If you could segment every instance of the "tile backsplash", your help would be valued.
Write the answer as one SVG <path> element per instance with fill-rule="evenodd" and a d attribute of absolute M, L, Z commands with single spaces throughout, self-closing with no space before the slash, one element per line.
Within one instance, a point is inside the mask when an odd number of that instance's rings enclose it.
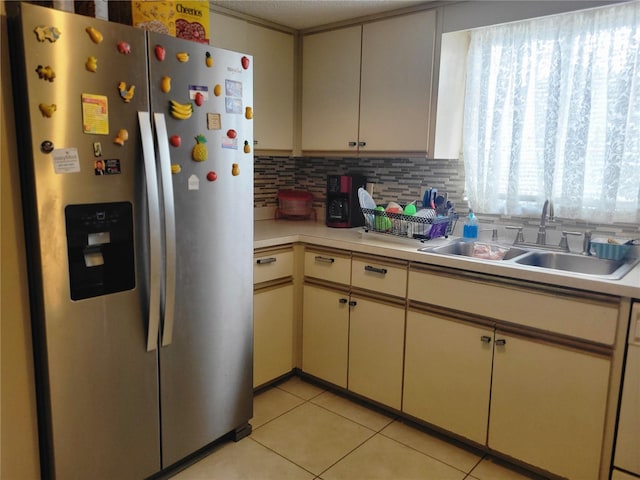
<path fill-rule="evenodd" d="M 277 207 L 277 192 L 281 189 L 299 189 L 311 192 L 314 197 L 314 207 L 318 212 L 318 220 L 322 221 L 326 195 L 326 177 L 330 174 L 360 174 L 366 176 L 367 182 L 373 184 L 373 198 L 379 205 L 394 201 L 403 205 L 414 200 L 421 200 L 421 193 L 424 187 L 436 188 L 441 192 L 447 192 L 449 198 L 454 204 L 461 217 L 467 214 L 468 208 L 464 198 L 464 166 L 462 160 L 453 159 L 401 158 L 355 158 L 277 157 L 257 156 L 254 161 L 254 207 Z M 549 231 L 559 236 L 562 230 L 581 231 L 592 230 L 594 234 L 607 236 L 620 235 L 631 238 L 640 237 L 640 224 L 600 224 L 570 219 L 558 219 L 549 225 Z M 494 215 L 486 215 L 479 213 L 478 217 L 482 225 L 521 225 L 534 233 L 540 217 L 518 217 Z M 514 234 L 508 231 L 507 238 Z M 464 222 L 458 221 L 458 227 Z"/>
<path fill-rule="evenodd" d="M 374 200 L 381 205 L 393 201 L 403 204 L 416 200 L 420 200 L 423 187 L 436 188 L 440 191 L 447 192 L 451 201 L 462 207 L 463 203 L 462 199 L 464 184 L 462 161 L 418 158 L 317 158 L 255 157 L 255 172 L 254 203 L 256 207 L 276 206 L 278 189 L 299 189 L 311 192 L 314 197 L 314 207 L 324 208 L 326 196 L 326 177 L 331 174 L 360 174 L 366 177 L 368 183 L 374 184 L 373 191 Z"/>

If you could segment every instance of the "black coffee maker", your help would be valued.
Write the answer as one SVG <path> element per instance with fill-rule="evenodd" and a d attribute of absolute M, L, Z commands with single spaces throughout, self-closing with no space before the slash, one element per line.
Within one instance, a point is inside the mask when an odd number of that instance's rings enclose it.
<path fill-rule="evenodd" d="M 330 227 L 347 228 L 361 226 L 365 224 L 364 217 L 361 211 L 358 196 L 358 188 L 366 188 L 366 178 L 361 175 L 328 175 L 327 179 L 326 206 L 326 225 Z"/>

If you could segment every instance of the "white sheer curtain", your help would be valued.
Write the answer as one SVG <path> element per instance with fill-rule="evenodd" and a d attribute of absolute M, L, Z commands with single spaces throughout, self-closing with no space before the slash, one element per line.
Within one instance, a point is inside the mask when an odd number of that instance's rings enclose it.
<path fill-rule="evenodd" d="M 553 200 L 556 216 L 604 223 L 619 222 L 640 223 L 640 1 L 626 4 L 471 31 L 468 57 L 463 132 L 463 151 L 466 180 L 466 193 L 472 207 L 478 212 L 504 214 L 537 214 L 546 197 Z"/>

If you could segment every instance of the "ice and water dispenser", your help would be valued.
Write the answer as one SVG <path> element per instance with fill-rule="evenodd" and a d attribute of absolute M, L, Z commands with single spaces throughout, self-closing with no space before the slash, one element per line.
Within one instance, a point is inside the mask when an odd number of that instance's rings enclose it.
<path fill-rule="evenodd" d="M 135 273 L 132 206 L 129 202 L 69 205 L 65 209 L 65 215 L 69 268 L 71 299 L 78 300 L 132 289 L 135 285 Z"/>

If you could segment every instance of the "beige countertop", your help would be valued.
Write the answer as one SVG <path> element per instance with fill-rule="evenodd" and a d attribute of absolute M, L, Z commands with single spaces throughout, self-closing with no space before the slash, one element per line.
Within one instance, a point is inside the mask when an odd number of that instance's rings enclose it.
<path fill-rule="evenodd" d="M 263 248 L 298 242 L 400 259 L 427 264 L 515 279 L 625 297 L 640 299 L 640 263 L 620 280 L 608 280 L 595 277 L 539 268 L 519 266 L 515 264 L 464 257 L 464 258 L 419 252 L 418 248 L 441 245 L 448 242 L 455 237 L 430 240 L 423 243 L 417 240 L 370 232 L 366 232 L 361 228 L 344 229 L 340 228 L 330 228 L 321 223 L 311 221 L 261 220 L 254 223 L 254 248 Z"/>

